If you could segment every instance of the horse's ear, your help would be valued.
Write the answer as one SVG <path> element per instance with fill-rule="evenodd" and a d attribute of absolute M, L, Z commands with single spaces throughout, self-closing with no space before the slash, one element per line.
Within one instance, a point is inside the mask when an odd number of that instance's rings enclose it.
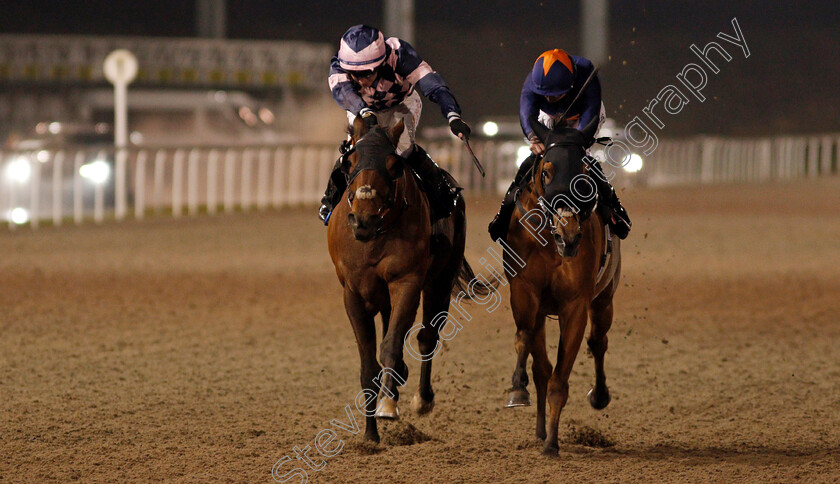
<path fill-rule="evenodd" d="M 586 141 L 586 146 L 587 148 L 593 144 L 595 136 L 597 132 L 600 116 L 596 116 L 581 130 L 583 134 Z"/>
<path fill-rule="evenodd" d="M 358 141 L 368 130 L 367 125 L 363 120 L 361 116 L 356 116 L 353 122 L 352 129 L 352 136 L 354 141 Z"/>
<path fill-rule="evenodd" d="M 531 115 L 528 119 L 531 127 L 534 133 L 540 140 L 544 142 L 548 137 L 550 130 L 537 120 L 539 119 L 535 116 Z"/>
<path fill-rule="evenodd" d="M 405 128 L 404 120 L 399 120 L 401 121 L 388 131 L 388 137 L 391 142 L 394 146 L 397 146 L 400 138 Z"/>

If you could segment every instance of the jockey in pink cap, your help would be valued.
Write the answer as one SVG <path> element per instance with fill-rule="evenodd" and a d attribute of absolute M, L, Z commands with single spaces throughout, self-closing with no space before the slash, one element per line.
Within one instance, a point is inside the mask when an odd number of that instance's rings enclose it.
<path fill-rule="evenodd" d="M 334 99 L 346 112 L 350 125 L 358 115 L 370 126 L 380 125 L 388 129 L 403 121 L 405 128 L 397 147 L 397 153 L 404 157 L 423 182 L 435 219 L 446 217 L 451 213 L 457 194 L 457 188 L 450 185 L 449 178 L 415 142 L 416 128 L 420 118 L 422 105 L 418 91 L 440 106 L 453 134 L 463 139 L 469 139 L 470 128 L 461 118 L 460 107 L 441 76 L 430 67 L 406 41 L 393 37 L 387 38 L 377 29 L 364 25 L 356 25 L 347 30 L 341 39 L 338 53 L 330 63 L 329 85 Z M 340 158 L 331 175 L 319 214 L 326 225 L 333 208 L 346 188 L 346 180 L 340 168 Z"/>

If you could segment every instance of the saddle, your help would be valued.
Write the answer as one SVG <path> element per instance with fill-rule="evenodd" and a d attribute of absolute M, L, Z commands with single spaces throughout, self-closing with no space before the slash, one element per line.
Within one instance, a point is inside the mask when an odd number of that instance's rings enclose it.
<path fill-rule="evenodd" d="M 433 225 L 438 220 L 449 217 L 453 211 L 459 195 L 463 188 L 458 186 L 457 182 L 449 172 L 438 166 L 440 181 L 439 186 L 436 187 L 428 181 L 424 180 L 415 168 L 407 164 L 409 171 L 412 175 L 421 191 L 425 193 L 429 201 L 430 211 L 430 220 Z"/>

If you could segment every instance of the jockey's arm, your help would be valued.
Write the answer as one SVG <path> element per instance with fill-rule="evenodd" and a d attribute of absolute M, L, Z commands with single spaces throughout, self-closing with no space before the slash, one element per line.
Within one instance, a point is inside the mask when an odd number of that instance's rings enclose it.
<path fill-rule="evenodd" d="M 360 111 L 367 106 L 366 104 L 355 90 L 352 81 L 347 73 L 339 67 L 338 60 L 335 56 L 331 63 L 329 76 L 328 80 L 332 95 L 336 103 L 345 110 L 349 111 L 358 116 Z"/>
<path fill-rule="evenodd" d="M 539 109 L 537 103 L 540 96 L 532 91 L 528 86 L 528 80 L 527 78 L 522 88 L 520 98 L 520 108 L 519 112 L 520 118 L 520 124 L 525 136 L 530 139 L 534 132 L 530 125 L 529 117 L 538 115 Z"/>
<path fill-rule="evenodd" d="M 460 117 L 461 110 L 453 95 L 438 73 L 432 72 L 423 77 L 418 81 L 417 86 L 423 95 L 440 106 L 441 112 L 449 121 L 454 117 Z"/>
<path fill-rule="evenodd" d="M 397 54 L 396 73 L 404 78 L 411 84 L 416 86 L 423 95 L 440 106 L 442 114 L 449 122 L 455 117 L 460 117 L 461 111 L 456 100 L 441 76 L 431 68 L 427 62 L 423 61 L 411 45 L 404 41 L 391 38 L 388 42 Z"/>
<path fill-rule="evenodd" d="M 530 149 L 533 154 L 538 155 L 543 154 L 545 150 L 544 145 L 535 134 L 530 125 L 529 117 L 538 115 L 539 111 L 537 103 L 540 96 L 532 92 L 528 86 L 527 77 L 523 86 L 520 97 L 520 124 L 523 131 L 530 144 Z"/>
<path fill-rule="evenodd" d="M 599 117 L 601 108 L 602 99 L 600 82 L 597 73 L 581 94 L 581 104 L 583 107 L 578 126 L 583 127 L 587 125 L 591 120 Z M 587 61 L 584 65 L 578 67 L 586 67 L 585 71 L 581 72 L 580 79 L 581 83 L 585 82 L 586 78 L 590 75 L 594 68 L 591 62 Z"/>

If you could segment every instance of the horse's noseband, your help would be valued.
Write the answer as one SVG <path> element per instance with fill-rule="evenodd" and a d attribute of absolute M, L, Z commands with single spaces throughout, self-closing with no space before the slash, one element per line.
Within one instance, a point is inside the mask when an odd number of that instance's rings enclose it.
<path fill-rule="evenodd" d="M 554 222 L 554 214 L 561 218 L 564 216 L 561 209 L 559 214 L 554 208 L 547 205 L 543 197 L 539 197 L 537 203 L 540 210 L 548 223 L 552 236 L 557 236 L 559 233 Z M 570 210 L 575 220 L 580 224 L 580 214 L 576 211 Z"/>

